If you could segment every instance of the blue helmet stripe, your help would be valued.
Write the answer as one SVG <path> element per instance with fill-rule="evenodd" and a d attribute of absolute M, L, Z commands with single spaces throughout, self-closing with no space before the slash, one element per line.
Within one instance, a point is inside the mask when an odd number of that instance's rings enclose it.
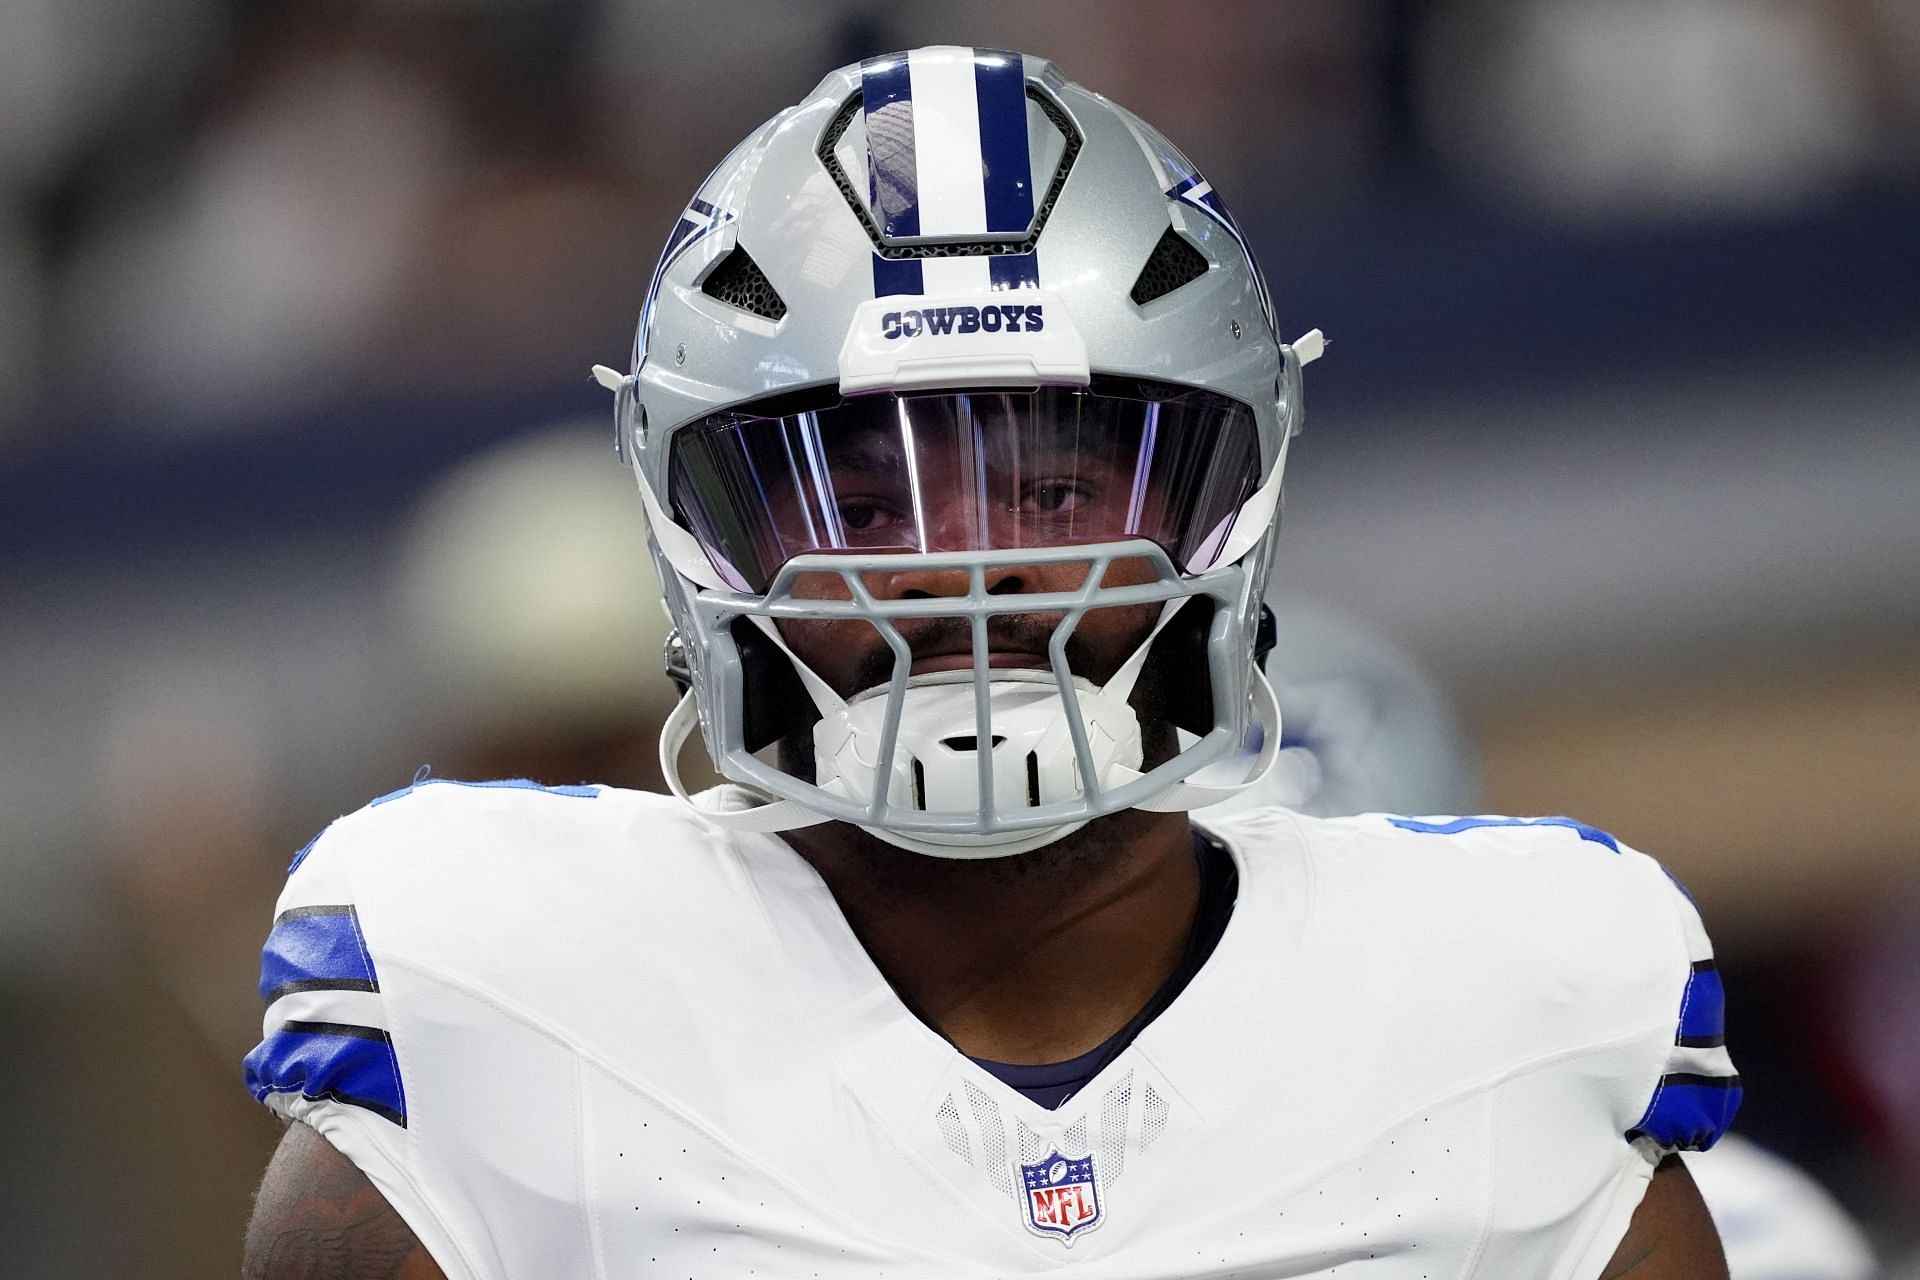
<path fill-rule="evenodd" d="M 995 255 L 989 259 L 989 269 L 991 284 L 994 289 L 1025 288 L 1037 287 L 1040 282 L 1036 252 L 1016 255 L 1010 254 Z"/>
<path fill-rule="evenodd" d="M 995 50 L 975 50 L 974 64 L 982 173 L 985 194 L 986 230 L 989 234 L 1024 234 L 1032 221 L 1034 209 L 1023 60 L 1020 54 Z"/>
<path fill-rule="evenodd" d="M 920 219 L 912 89 L 907 56 L 868 59 L 862 66 L 862 102 L 868 151 L 869 200 L 883 237 L 894 239 L 920 235 Z"/>
<path fill-rule="evenodd" d="M 921 259 L 887 259 L 876 253 L 873 257 L 874 293 L 876 297 L 896 295 L 918 295 L 925 292 Z"/>

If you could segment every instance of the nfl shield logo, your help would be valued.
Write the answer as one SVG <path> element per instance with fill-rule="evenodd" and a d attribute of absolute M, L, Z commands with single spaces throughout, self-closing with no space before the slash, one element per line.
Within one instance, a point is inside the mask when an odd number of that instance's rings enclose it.
<path fill-rule="evenodd" d="M 1040 1161 L 1019 1166 L 1026 1224 L 1034 1233 L 1057 1238 L 1070 1246 L 1079 1233 L 1096 1228 L 1104 1218 L 1092 1155 L 1072 1160 L 1051 1149 Z"/>

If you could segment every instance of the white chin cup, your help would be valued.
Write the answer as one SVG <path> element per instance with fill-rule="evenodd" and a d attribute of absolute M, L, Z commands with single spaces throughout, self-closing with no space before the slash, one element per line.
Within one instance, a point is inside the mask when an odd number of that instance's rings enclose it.
<path fill-rule="evenodd" d="M 911 677 L 902 701 L 897 743 L 886 779 L 888 804 L 907 811 L 975 815 L 989 805 L 982 794 L 980 746 L 985 746 L 992 791 L 990 810 L 1005 816 L 1033 806 L 1072 800 L 1084 792 L 1062 693 L 1049 672 L 1005 668 L 990 673 L 987 690 L 992 741 L 980 745 L 976 715 L 976 688 L 971 669 Z M 823 789 L 863 803 L 870 801 L 881 773 L 878 764 L 889 703 L 886 686 L 878 686 L 826 715 L 814 728 L 817 782 Z M 1141 726 L 1131 705 L 1076 676 L 1074 686 L 1097 779 L 1104 788 L 1136 775 L 1142 762 Z M 864 828 L 881 839 L 910 850 L 951 858 L 1007 857 L 1055 841 L 1083 823 L 982 834 L 901 833 L 874 827 Z"/>

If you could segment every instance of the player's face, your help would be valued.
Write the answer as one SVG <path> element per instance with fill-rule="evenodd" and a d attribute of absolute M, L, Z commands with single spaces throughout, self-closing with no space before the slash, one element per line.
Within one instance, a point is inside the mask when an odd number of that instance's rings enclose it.
<path fill-rule="evenodd" d="M 1124 523 L 1134 477 L 1106 454 L 1076 449 L 1067 434 L 1029 430 L 1014 449 L 1012 432 L 988 429 L 973 436 L 921 432 L 911 466 L 903 465 L 901 434 L 877 422 L 872 429 L 843 434 L 828 452 L 839 521 L 849 551 L 934 551 L 1069 545 Z M 782 619 L 779 628 L 796 655 L 843 697 L 888 681 L 895 658 L 878 628 L 864 621 Z M 1147 637 L 1160 606 L 1146 605 L 1088 610 L 1069 635 L 1064 649 L 1072 672 L 1102 685 Z M 913 655 L 911 675 L 972 667 L 972 623 L 959 614 L 896 620 Z M 1057 611 L 995 615 L 987 624 L 990 667 L 1048 667 L 1048 644 L 1065 616 Z M 926 568 L 905 560 L 899 572 L 862 572 L 860 582 L 878 600 L 966 598 L 969 569 Z M 986 591 L 993 596 L 1075 591 L 1086 585 L 1090 561 L 999 566 L 986 571 Z M 794 593 L 809 599 L 846 599 L 852 595 L 845 579 L 834 572 L 800 574 Z M 1142 557 L 1122 557 L 1107 564 L 1100 585 L 1114 587 L 1151 582 L 1154 571 Z"/>

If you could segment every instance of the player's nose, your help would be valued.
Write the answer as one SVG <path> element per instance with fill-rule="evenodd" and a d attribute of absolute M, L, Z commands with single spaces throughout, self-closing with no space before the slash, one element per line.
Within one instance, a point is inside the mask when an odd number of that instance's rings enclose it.
<path fill-rule="evenodd" d="M 879 599 L 921 599 L 947 597 L 965 597 L 970 591 L 971 570 L 965 567 L 914 567 L 901 570 L 865 575 L 868 588 Z M 985 568 L 985 589 L 988 595 L 1014 594 L 1038 590 L 1035 566 L 998 565 Z"/>
<path fill-rule="evenodd" d="M 977 505 L 960 493 L 943 493 L 926 504 L 920 523 L 920 549 L 925 552 L 977 551 L 995 545 L 994 531 L 983 527 Z M 867 576 L 869 589 L 883 599 L 913 599 L 966 596 L 971 588 L 969 568 L 916 565 L 897 571 Z M 985 569 L 985 590 L 989 595 L 1011 594 L 1038 590 L 1040 575 L 1036 566 L 1000 565 Z"/>

